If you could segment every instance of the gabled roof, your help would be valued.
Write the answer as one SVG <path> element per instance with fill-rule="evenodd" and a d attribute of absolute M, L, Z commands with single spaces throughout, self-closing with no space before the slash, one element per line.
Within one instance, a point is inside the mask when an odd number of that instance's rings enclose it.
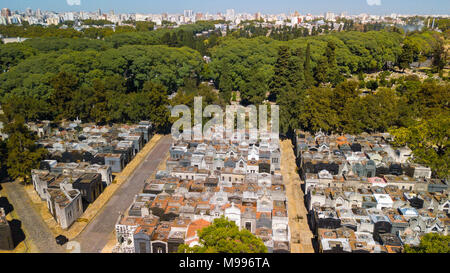
<path fill-rule="evenodd" d="M 186 232 L 186 240 L 190 239 L 196 236 L 198 230 L 200 230 L 210 225 L 211 224 L 210 222 L 203 219 L 199 219 L 190 223 Z"/>

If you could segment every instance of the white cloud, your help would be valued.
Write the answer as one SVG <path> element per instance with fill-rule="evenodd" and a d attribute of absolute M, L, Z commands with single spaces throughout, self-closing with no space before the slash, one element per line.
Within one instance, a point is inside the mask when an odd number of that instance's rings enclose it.
<path fill-rule="evenodd" d="M 81 5 L 81 0 L 67 0 L 67 4 L 71 6 L 75 5 L 79 5 L 77 6 Z"/>
<path fill-rule="evenodd" d="M 381 0 L 367 0 L 367 4 L 370 6 L 380 6 L 381 4 Z"/>

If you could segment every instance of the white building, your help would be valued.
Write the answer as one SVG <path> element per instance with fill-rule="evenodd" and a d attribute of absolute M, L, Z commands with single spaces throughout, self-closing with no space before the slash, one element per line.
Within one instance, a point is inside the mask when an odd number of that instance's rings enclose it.
<path fill-rule="evenodd" d="M 232 202 L 230 207 L 226 209 L 224 214 L 226 218 L 231 221 L 234 221 L 236 225 L 240 228 L 241 220 L 241 210 L 237 207 L 235 206 L 233 202 Z"/>
<path fill-rule="evenodd" d="M 335 14 L 332 12 L 326 12 L 324 16 L 325 20 L 328 21 L 335 21 Z"/>
<path fill-rule="evenodd" d="M 374 194 L 374 198 L 376 199 L 377 203 L 377 204 L 376 208 L 381 210 L 383 208 L 392 208 L 393 204 L 393 200 L 391 198 L 388 194 Z"/>

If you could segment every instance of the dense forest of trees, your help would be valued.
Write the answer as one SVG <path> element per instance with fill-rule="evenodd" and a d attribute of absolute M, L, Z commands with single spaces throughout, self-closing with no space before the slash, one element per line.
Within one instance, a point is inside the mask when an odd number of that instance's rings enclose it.
<path fill-rule="evenodd" d="M 297 128 L 307 130 L 357 134 L 363 132 L 391 131 L 398 136 L 398 144 L 409 144 L 418 155 L 416 159 L 434 167 L 441 176 L 448 175 L 449 86 L 448 77 L 444 77 L 442 71 L 448 65 L 444 36 L 436 32 L 426 31 L 405 34 L 394 29 L 385 29 L 378 31 L 344 31 L 354 27 L 351 22 L 346 22 L 346 29 L 324 35 L 308 35 L 301 29 L 279 29 L 271 32 L 254 24 L 247 25 L 242 32 L 234 31 L 223 37 L 220 31 L 214 30 L 214 22 L 200 22 L 190 25 L 155 30 L 153 25 L 136 23 L 132 26 L 116 27 L 115 31 L 109 28 L 91 28 L 80 31 L 69 28 L 30 26 L 0 26 L 0 35 L 30 37 L 24 43 L 0 44 L 0 102 L 8 123 L 46 119 L 57 121 L 77 118 L 98 123 L 135 122 L 144 119 L 152 120 L 160 131 L 167 131 L 170 126 L 169 106 L 180 103 L 191 104 L 195 95 L 202 94 L 208 103 L 226 105 L 233 96 L 233 91 L 239 91 L 242 105 L 274 102 L 280 105 L 280 124 L 282 133 L 289 135 Z M 440 72 L 441 77 L 424 79 L 408 75 L 390 79 L 390 71 L 408 69 L 411 63 L 433 59 L 431 74 Z M 423 146 L 414 145 L 426 139 L 429 149 L 423 152 Z M 380 72 L 376 79 L 365 79 L 365 74 Z M 212 81 L 218 92 L 204 82 Z M 202 58 L 205 54 L 212 59 L 208 63 Z M 441 140 L 434 137 L 437 133 L 445 135 Z M 175 98 L 169 100 L 167 95 L 176 94 Z M 210 32 L 206 35 L 200 34 L 206 30 Z M 108 22 L 87 22 L 97 24 Z M 0 150 L 7 145 L 0 144 Z"/>
<path fill-rule="evenodd" d="M 174 92 L 183 85 L 185 79 L 191 78 L 197 81 L 203 70 L 202 58 L 198 52 L 188 48 L 171 48 L 159 45 L 151 46 L 139 46 L 129 45 L 117 49 L 73 51 L 67 49 L 38 54 L 24 60 L 4 73 L 0 74 L 1 89 L 0 94 L 4 103 L 15 103 L 19 112 L 22 107 L 25 120 L 46 119 L 58 119 L 63 118 L 72 119 L 78 117 L 83 120 L 121 122 L 135 122 L 145 117 L 133 115 L 132 112 L 142 112 L 150 114 L 146 109 L 145 100 L 135 105 L 131 103 L 139 98 L 145 90 L 144 85 L 147 81 L 159 85 L 151 90 L 156 90 L 164 95 Z M 92 115 L 93 104 L 106 102 L 104 116 Z M 23 108 L 21 104 L 31 106 Z"/>

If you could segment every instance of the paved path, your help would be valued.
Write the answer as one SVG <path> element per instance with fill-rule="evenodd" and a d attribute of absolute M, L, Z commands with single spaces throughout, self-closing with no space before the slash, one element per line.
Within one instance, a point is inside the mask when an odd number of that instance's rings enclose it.
<path fill-rule="evenodd" d="M 28 195 L 21 184 L 15 182 L 13 183 L 4 183 L 2 184 L 8 196 L 8 199 L 12 204 L 17 215 L 22 223 L 23 230 L 26 236 L 38 249 L 32 252 L 36 251 L 48 253 L 62 253 L 66 252 L 65 247 L 57 246 L 54 236 L 38 213 L 33 207 Z"/>
<path fill-rule="evenodd" d="M 172 138 L 170 135 L 162 137 L 139 167 L 135 170 L 133 174 L 115 193 L 98 214 L 78 236 L 73 240 L 80 243 L 81 251 L 83 253 L 100 253 L 108 241 L 109 236 L 114 229 L 120 212 L 124 212 L 131 204 L 136 194 L 141 193 L 145 179 L 152 175 L 156 170 L 160 162 L 164 160 L 172 142 Z"/>
<path fill-rule="evenodd" d="M 281 143 L 281 147 L 282 159 L 281 170 L 283 177 L 283 181 L 286 187 L 286 193 L 288 200 L 288 207 L 289 223 L 291 234 L 291 253 L 314 253 L 312 242 L 313 235 L 307 222 L 307 211 L 304 204 L 303 192 L 301 189 L 301 181 L 296 169 L 296 162 L 294 154 L 292 142 L 289 140 L 283 140 Z M 297 215 L 303 217 L 303 219 L 297 219 Z"/>

